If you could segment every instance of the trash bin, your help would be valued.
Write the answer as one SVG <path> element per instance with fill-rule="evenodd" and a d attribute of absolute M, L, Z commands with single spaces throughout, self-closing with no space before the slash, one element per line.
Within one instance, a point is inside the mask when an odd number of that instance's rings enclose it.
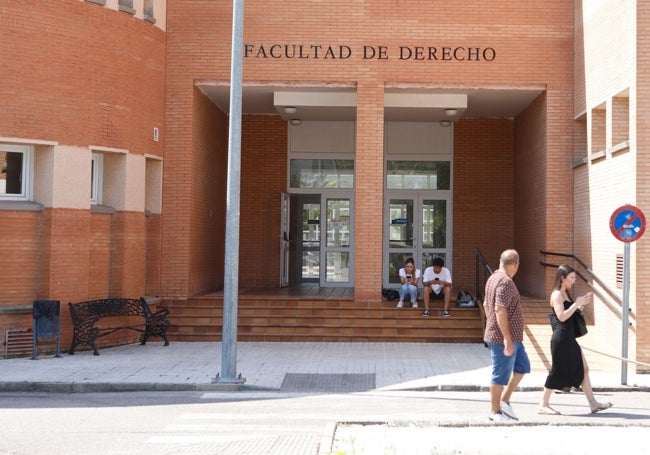
<path fill-rule="evenodd" d="M 61 357 L 60 352 L 60 301 L 50 300 L 39 300 L 33 302 L 33 342 L 32 359 L 37 360 L 37 343 L 39 338 L 56 338 L 57 346 L 56 357 Z"/>

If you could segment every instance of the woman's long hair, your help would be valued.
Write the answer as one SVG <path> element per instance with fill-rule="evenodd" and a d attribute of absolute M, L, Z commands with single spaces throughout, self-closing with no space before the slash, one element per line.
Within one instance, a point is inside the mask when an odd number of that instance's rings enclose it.
<path fill-rule="evenodd" d="M 555 279 L 553 286 L 553 290 L 559 290 L 561 287 L 562 279 L 567 277 L 571 273 L 576 271 L 570 266 L 565 264 L 561 264 L 558 268 L 556 272 Z M 567 296 L 572 303 L 574 299 L 569 288 L 566 288 L 566 292 Z"/>

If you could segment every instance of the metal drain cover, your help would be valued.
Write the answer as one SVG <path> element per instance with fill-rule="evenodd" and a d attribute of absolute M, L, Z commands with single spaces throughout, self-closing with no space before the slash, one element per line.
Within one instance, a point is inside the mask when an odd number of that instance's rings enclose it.
<path fill-rule="evenodd" d="M 329 392 L 350 392 L 371 390 L 375 388 L 375 374 L 316 374 L 286 373 L 281 386 L 281 391 L 300 392 L 322 391 Z"/>

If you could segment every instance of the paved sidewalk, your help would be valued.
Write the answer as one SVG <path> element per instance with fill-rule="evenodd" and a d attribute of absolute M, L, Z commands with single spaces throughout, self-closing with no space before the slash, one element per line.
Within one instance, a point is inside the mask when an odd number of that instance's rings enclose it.
<path fill-rule="evenodd" d="M 300 386 L 326 387 L 334 381 L 342 381 L 340 391 L 381 390 L 487 390 L 491 368 L 489 352 L 482 344 L 378 343 L 287 343 L 241 342 L 237 344 L 236 375 L 242 376 L 241 390 L 300 390 Z M 45 391 L 64 392 L 148 390 L 233 390 L 234 385 L 214 380 L 221 371 L 221 342 L 175 342 L 166 347 L 155 341 L 143 346 L 137 344 L 101 349 L 100 356 L 93 356 L 91 351 L 81 351 L 72 356 L 62 352 L 61 357 L 41 356 L 36 360 L 25 358 L 0 360 L 0 391 Z M 595 390 L 628 390 L 632 388 L 650 391 L 650 375 L 636 374 L 628 367 L 627 385 L 621 385 L 620 365 L 617 371 L 592 372 L 591 377 Z M 534 371 L 520 383 L 521 390 L 541 390 L 546 375 L 545 371 Z"/>

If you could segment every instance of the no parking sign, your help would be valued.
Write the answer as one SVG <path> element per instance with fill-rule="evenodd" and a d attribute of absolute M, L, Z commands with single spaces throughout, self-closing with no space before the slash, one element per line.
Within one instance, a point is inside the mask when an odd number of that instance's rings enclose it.
<path fill-rule="evenodd" d="M 630 243 L 639 239 L 645 231 L 646 221 L 643 212 L 637 207 L 628 204 L 620 207 L 614 211 L 610 219 L 610 229 L 612 233 L 616 238 L 624 243 L 623 274 L 623 286 L 622 309 L 621 313 L 622 319 L 622 346 L 621 385 L 627 385 L 627 366 L 628 344 L 629 318 L 629 300 L 630 278 Z"/>
<path fill-rule="evenodd" d="M 620 207 L 614 211 L 610 219 L 610 229 L 613 235 L 622 242 L 632 242 L 637 240 L 641 237 L 645 230 L 646 222 L 643 212 L 637 207 L 628 204 Z"/>

